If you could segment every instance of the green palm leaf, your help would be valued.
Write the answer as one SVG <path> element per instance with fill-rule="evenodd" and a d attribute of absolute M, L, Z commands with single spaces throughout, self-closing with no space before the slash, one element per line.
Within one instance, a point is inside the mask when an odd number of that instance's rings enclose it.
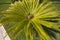
<path fill-rule="evenodd" d="M 4 27 L 6 30 L 11 39 L 11 40 L 40 40 L 41 38 L 42 40 L 53 40 L 52 37 L 57 38 L 55 37 L 55 34 L 57 32 L 60 33 L 60 29 L 59 29 L 59 26 L 58 23 L 60 21 L 60 12 L 55 10 L 55 7 L 50 6 L 52 5 L 52 2 L 46 2 L 46 1 L 43 1 L 42 3 L 39 3 L 39 0 L 22 0 L 22 1 L 15 2 L 14 4 L 11 4 L 11 6 L 7 10 L 0 13 L 0 15 L 1 17 L 0 17 L 0 23 L 2 23 L 4 25 Z M 53 33 L 51 34 L 51 33 Z M 52 34 L 54 34 L 52 35 Z"/>

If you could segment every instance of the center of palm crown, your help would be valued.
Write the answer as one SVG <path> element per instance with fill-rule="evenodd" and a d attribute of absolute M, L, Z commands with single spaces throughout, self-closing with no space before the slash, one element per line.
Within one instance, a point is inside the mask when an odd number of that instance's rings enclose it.
<path fill-rule="evenodd" d="M 32 14 L 28 14 L 27 17 L 27 19 L 31 19 L 35 16 Z"/>

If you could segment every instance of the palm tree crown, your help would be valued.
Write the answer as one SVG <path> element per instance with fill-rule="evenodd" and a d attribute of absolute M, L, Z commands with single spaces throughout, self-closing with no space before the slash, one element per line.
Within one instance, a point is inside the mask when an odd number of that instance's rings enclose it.
<path fill-rule="evenodd" d="M 60 33 L 60 31 L 58 23 L 60 20 L 60 11 L 59 13 L 56 9 L 55 11 L 56 7 L 53 6 L 52 8 L 52 2 L 48 2 L 44 1 L 41 3 L 39 3 L 39 0 L 23 0 L 21 1 L 15 2 L 14 4 L 10 4 L 12 5 L 5 11 L 4 11 L 1 13 L 0 14 L 1 18 L 0 16 L 0 24 L 1 22 L 4 26 L 4 27 L 6 30 L 8 34 L 12 40 L 41 40 L 39 39 L 46 40 L 52 40 L 52 37 L 56 38 L 55 33 L 56 32 Z"/>

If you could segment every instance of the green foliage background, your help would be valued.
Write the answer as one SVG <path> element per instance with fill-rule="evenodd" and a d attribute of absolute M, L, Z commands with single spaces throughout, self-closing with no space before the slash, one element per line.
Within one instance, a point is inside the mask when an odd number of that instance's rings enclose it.
<path fill-rule="evenodd" d="M 11 0 L 0 0 L 0 11 L 2 11 L 8 8 L 9 7 L 9 3 L 11 3 Z"/>

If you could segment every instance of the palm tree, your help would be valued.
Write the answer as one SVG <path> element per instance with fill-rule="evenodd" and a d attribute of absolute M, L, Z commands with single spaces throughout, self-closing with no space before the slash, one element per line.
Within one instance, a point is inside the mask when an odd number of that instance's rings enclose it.
<path fill-rule="evenodd" d="M 54 7 L 51 6 L 53 5 L 52 2 L 46 2 L 45 0 L 41 3 L 39 3 L 39 0 L 23 0 L 21 1 L 16 2 L 18 1 L 14 2 L 16 3 L 11 4 L 11 5 L 7 10 L 0 13 L 0 23 L 2 23 L 7 32 L 11 39 L 12 40 L 54 40 L 51 38 L 55 38 L 56 40 L 56 36 L 55 33 L 60 33 L 59 24 L 58 23 L 60 20 L 60 12 L 56 10 L 55 11 L 56 7 L 52 6 Z"/>

